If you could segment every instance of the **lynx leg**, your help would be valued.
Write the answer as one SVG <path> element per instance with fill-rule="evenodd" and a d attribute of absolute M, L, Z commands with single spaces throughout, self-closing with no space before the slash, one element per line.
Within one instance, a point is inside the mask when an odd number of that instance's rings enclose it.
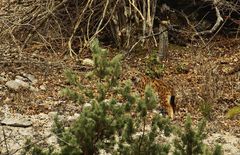
<path fill-rule="evenodd" d="M 166 108 L 168 116 L 172 119 L 173 119 L 174 115 L 174 111 L 175 107 L 172 106 L 176 104 L 172 103 L 173 101 L 174 103 L 174 97 L 172 95 L 168 95 L 166 103 L 167 108 L 166 106 Z"/>

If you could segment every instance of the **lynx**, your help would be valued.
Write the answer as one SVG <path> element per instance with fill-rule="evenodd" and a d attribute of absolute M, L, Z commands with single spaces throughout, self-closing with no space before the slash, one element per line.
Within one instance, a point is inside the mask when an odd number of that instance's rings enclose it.
<path fill-rule="evenodd" d="M 174 89 L 169 85 L 163 81 L 159 79 L 153 79 L 139 72 L 134 71 L 129 75 L 128 76 L 132 82 L 134 86 L 140 93 L 143 93 L 146 86 L 146 85 L 150 85 L 154 90 L 158 96 L 160 102 L 159 106 L 164 110 L 171 119 L 173 119 L 176 108 L 175 100 L 175 96 Z"/>

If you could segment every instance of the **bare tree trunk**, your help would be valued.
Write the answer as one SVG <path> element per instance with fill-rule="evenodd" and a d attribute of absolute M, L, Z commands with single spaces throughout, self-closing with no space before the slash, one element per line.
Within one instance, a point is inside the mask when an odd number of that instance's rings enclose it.
<path fill-rule="evenodd" d="M 162 61 L 163 59 L 167 58 L 168 52 L 168 43 L 169 45 L 168 38 L 168 32 L 167 28 L 168 30 L 167 23 L 169 22 L 165 21 L 162 21 L 159 26 L 159 31 L 161 34 L 159 36 L 159 56 Z"/>

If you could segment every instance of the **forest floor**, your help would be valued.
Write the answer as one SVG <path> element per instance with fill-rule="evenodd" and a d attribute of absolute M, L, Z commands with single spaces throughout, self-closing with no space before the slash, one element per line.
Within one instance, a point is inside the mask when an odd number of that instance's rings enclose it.
<path fill-rule="evenodd" d="M 176 91 L 176 98 L 177 110 L 173 122 L 176 125 L 183 126 L 186 116 L 190 114 L 195 125 L 204 117 L 208 117 L 207 129 L 209 137 L 208 143 L 213 143 L 217 142 L 226 145 L 224 149 L 226 154 L 237 154 L 240 150 L 240 117 L 236 116 L 231 119 L 227 118 L 226 114 L 230 108 L 234 107 L 240 104 L 240 39 L 231 39 L 220 37 L 213 41 L 205 48 L 193 44 L 186 47 L 182 47 L 174 45 L 170 45 L 169 54 L 168 59 L 162 62 L 164 66 L 163 75 L 163 80 L 169 81 Z M 0 116 L 1 120 L 8 116 L 13 117 L 24 117 L 29 119 L 32 123 L 31 127 L 26 128 L 2 126 L 0 132 L 1 137 L 0 147 L 3 152 L 12 151 L 12 154 L 17 153 L 21 150 L 22 144 L 26 137 L 33 137 L 39 140 L 54 142 L 51 138 L 50 128 L 51 128 L 53 115 L 57 113 L 69 120 L 77 117 L 80 110 L 80 105 L 67 101 L 59 95 L 59 91 L 66 86 L 66 80 L 63 74 L 65 68 L 69 68 L 75 71 L 77 74 L 82 75 L 91 68 L 82 66 L 80 61 L 74 60 L 67 55 L 62 55 L 62 52 L 56 53 L 47 52 L 42 45 L 36 45 L 29 47 L 21 53 L 15 49 L 11 49 L 5 45 L 1 45 L 0 52 L 0 84 Z M 130 53 L 123 60 L 123 68 L 130 66 L 138 70 L 143 71 L 146 64 L 146 60 L 153 50 L 148 49 L 143 49 L 143 50 Z M 13 80 L 18 76 L 22 76 L 26 74 L 32 74 L 37 81 L 33 85 L 38 91 L 33 91 L 25 89 L 12 90 L 5 86 L 7 81 Z M 90 52 L 84 52 L 80 54 L 82 59 L 87 58 L 91 58 Z M 116 50 L 114 50 L 110 47 L 107 47 L 112 55 L 116 54 Z M 210 106 L 204 110 L 200 107 L 206 106 Z"/>

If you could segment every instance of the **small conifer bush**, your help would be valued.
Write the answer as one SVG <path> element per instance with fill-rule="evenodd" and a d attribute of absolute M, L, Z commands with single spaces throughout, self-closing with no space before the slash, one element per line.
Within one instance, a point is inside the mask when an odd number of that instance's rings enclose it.
<path fill-rule="evenodd" d="M 221 147 L 220 145 L 216 145 L 213 151 L 210 151 L 208 146 L 202 142 L 206 138 L 207 134 L 204 130 L 204 129 L 206 125 L 206 121 L 203 119 L 198 125 L 197 129 L 194 129 L 192 126 L 192 122 L 190 116 L 188 115 L 185 123 L 184 130 L 182 131 L 178 131 L 177 133 L 177 137 L 174 141 L 175 150 L 174 150 L 173 154 L 176 155 L 220 155 L 222 154 Z"/>
<path fill-rule="evenodd" d="M 98 154 L 102 151 L 113 154 L 140 155 L 166 155 L 170 153 L 171 144 L 160 142 L 161 135 L 170 136 L 174 129 L 170 122 L 170 120 L 152 112 L 156 107 L 158 100 L 153 90 L 150 86 L 146 87 L 144 97 L 140 97 L 138 94 L 134 94 L 132 90 L 130 81 L 121 82 L 119 78 L 121 74 L 121 60 L 122 56 L 118 55 L 111 59 L 107 57 L 108 51 L 100 47 L 98 40 L 95 39 L 91 44 L 91 49 L 94 62 L 94 69 L 86 74 L 87 78 L 96 84 L 96 88 L 84 87 L 73 72 L 69 71 L 65 73 L 70 86 L 62 91 L 62 95 L 69 97 L 69 99 L 81 104 L 91 104 L 91 106 L 84 106 L 77 120 L 67 127 L 56 117 L 53 130 L 57 137 L 60 148 L 55 150 L 50 147 L 47 149 L 41 149 L 37 147 L 28 148 L 26 152 L 31 152 L 32 154 L 49 155 L 91 155 Z M 185 128 L 185 132 L 180 132 L 179 137 L 175 143 L 176 150 L 173 152 L 176 154 L 201 154 L 203 149 L 203 141 L 204 136 L 202 133 L 204 124 L 199 127 L 197 131 L 194 131 L 191 126 L 191 123 L 188 118 Z M 95 91 L 92 89 L 98 89 Z"/>

